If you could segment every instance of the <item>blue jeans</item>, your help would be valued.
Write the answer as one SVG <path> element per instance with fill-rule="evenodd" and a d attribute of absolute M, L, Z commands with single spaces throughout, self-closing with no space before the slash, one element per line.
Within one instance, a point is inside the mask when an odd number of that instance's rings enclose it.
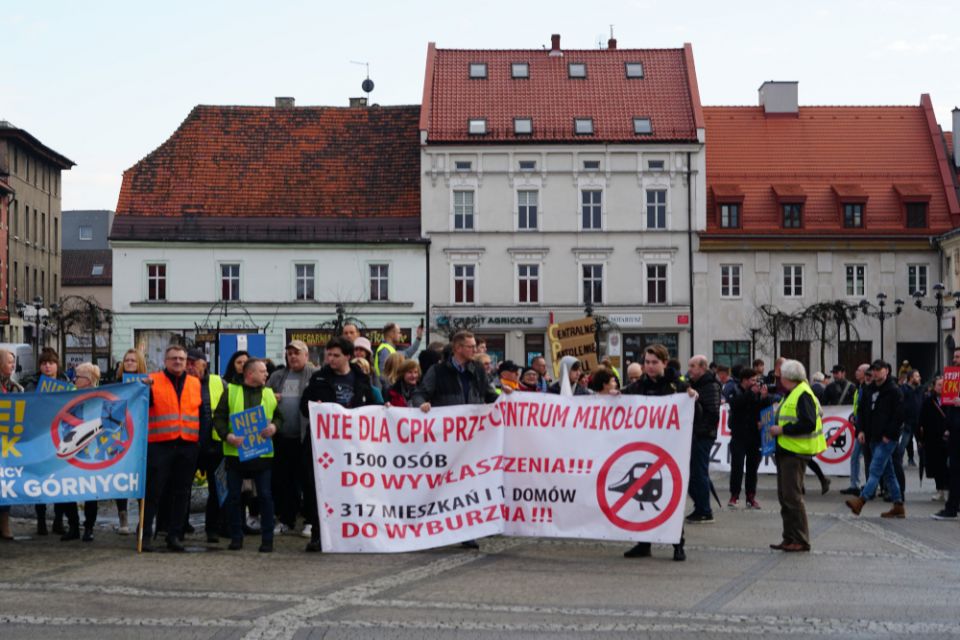
<path fill-rule="evenodd" d="M 714 440 L 707 438 L 694 438 L 691 449 L 690 468 L 690 479 L 688 487 L 688 493 L 694 503 L 694 513 L 702 515 L 712 515 L 710 500 L 710 488 L 709 465 L 710 457 Z"/>
<path fill-rule="evenodd" d="M 863 447 L 867 445 L 861 445 L 858 438 L 854 438 L 853 451 L 850 461 L 850 488 L 859 488 L 860 470 L 860 460 L 863 455 Z M 866 472 L 870 472 L 868 468 Z"/>
<path fill-rule="evenodd" d="M 261 537 L 263 543 L 272 543 L 274 534 L 274 509 L 271 488 L 271 470 L 268 469 L 251 475 L 255 485 L 260 507 Z M 229 519 L 231 541 L 243 541 L 243 528 L 241 502 L 242 483 L 244 474 L 238 469 L 227 469 L 227 483 L 228 489 L 227 504 Z"/>
<path fill-rule="evenodd" d="M 889 495 L 895 503 L 903 502 L 900 486 L 891 463 L 891 458 L 897 450 L 899 444 L 897 440 L 887 442 L 875 442 L 870 444 L 872 455 L 867 481 L 861 492 L 860 497 L 867 501 L 875 493 L 882 476 Z"/>

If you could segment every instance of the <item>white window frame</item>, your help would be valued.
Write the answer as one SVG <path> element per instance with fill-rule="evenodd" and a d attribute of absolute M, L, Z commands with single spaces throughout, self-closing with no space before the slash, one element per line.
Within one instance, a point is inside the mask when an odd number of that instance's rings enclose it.
<path fill-rule="evenodd" d="M 517 188 L 515 197 L 516 205 L 515 229 L 520 232 L 538 231 L 540 228 L 541 211 L 540 210 L 540 190 L 533 188 Z M 533 226 L 521 226 L 521 212 L 522 208 L 532 206 L 528 203 L 521 203 L 521 194 L 534 194 L 535 201 L 533 205 L 535 208 L 536 224 Z"/>
<path fill-rule="evenodd" d="M 526 261 L 516 263 L 514 269 L 515 277 L 514 300 L 516 304 L 527 306 L 536 306 L 541 303 L 543 296 L 543 288 L 542 277 L 544 269 L 541 262 L 535 262 Z M 535 280 L 537 284 L 537 299 L 534 301 L 520 301 L 521 280 L 529 282 Z M 521 277 L 520 270 L 525 267 L 536 267 L 538 273 L 534 279 L 528 275 L 525 279 Z M 529 285 L 528 287 L 528 298 L 529 296 Z"/>
<path fill-rule="evenodd" d="M 152 260 L 144 263 L 144 294 L 143 299 L 149 302 L 163 302 L 169 300 L 169 264 L 165 261 L 158 261 Z M 164 296 L 161 298 L 150 298 L 149 291 L 150 279 L 156 279 L 159 283 L 160 277 L 155 277 L 150 276 L 150 266 L 160 266 L 164 267 L 164 275 L 161 277 L 164 284 Z"/>
<path fill-rule="evenodd" d="M 451 208 L 450 215 L 450 230 L 457 232 L 473 232 L 478 230 L 477 201 L 477 197 L 478 189 L 472 186 L 460 188 L 454 186 L 451 190 L 451 197 L 450 204 Z M 472 222 L 472 226 L 468 228 L 456 228 L 457 205 L 456 200 L 458 193 L 468 193 L 472 194 L 472 209 L 471 214 Z"/>
<path fill-rule="evenodd" d="M 78 229 L 78 239 L 81 241 L 93 241 L 93 229 L 91 225 L 80 225 Z M 85 230 L 88 232 L 85 237 L 84 231 Z"/>
<path fill-rule="evenodd" d="M 738 299 L 742 298 L 742 264 L 720 264 L 720 297 L 724 299 Z M 727 273 L 727 291 L 725 292 L 723 283 L 725 270 Z"/>
<path fill-rule="evenodd" d="M 221 301 L 238 302 L 243 300 L 242 289 L 242 278 L 243 270 L 241 261 L 223 261 L 217 263 L 217 300 Z M 224 298 L 223 293 L 224 275 L 223 271 L 224 267 L 233 267 L 237 267 L 236 286 L 236 298 Z M 233 288 L 231 285 L 231 293 Z"/>
<path fill-rule="evenodd" d="M 804 270 L 804 265 L 792 263 L 782 265 L 782 294 L 784 298 L 802 298 L 805 278 Z M 796 281 L 798 274 L 800 283 L 798 288 Z M 790 290 L 788 294 L 788 278 Z M 788 269 L 789 271 L 789 279 L 788 276 Z"/>
<path fill-rule="evenodd" d="M 587 79 L 587 66 L 585 62 L 568 62 L 568 79 Z M 577 68 L 577 73 L 573 72 L 575 67 Z M 579 72 L 582 67 L 582 74 Z"/>
<path fill-rule="evenodd" d="M 670 219 L 669 190 L 666 186 L 656 185 L 651 185 L 645 188 L 644 193 L 643 228 L 649 230 L 666 230 L 670 229 Z M 664 223 L 662 227 L 649 225 L 649 210 L 650 206 L 649 199 L 651 193 L 663 193 L 663 203 L 662 203 Z M 659 202 L 655 206 L 660 207 Z"/>
<path fill-rule="evenodd" d="M 296 301 L 316 301 L 317 281 L 316 275 L 318 270 L 315 262 L 295 262 L 293 265 L 293 299 Z M 309 297 L 299 298 L 299 284 L 301 279 L 299 272 L 299 267 L 312 267 L 313 271 L 312 280 L 313 295 Z"/>
<path fill-rule="evenodd" d="M 672 303 L 671 286 L 671 266 L 669 262 L 655 261 L 645 261 L 643 264 L 643 299 L 645 305 L 658 306 L 668 306 Z M 650 267 L 663 267 L 664 271 L 664 300 L 655 302 L 650 300 L 649 291 L 650 276 L 648 271 Z"/>
<path fill-rule="evenodd" d="M 450 276 L 450 299 L 452 305 L 461 306 L 477 306 L 479 298 L 479 262 L 458 262 L 451 263 Z M 473 301 L 469 302 L 457 302 L 456 297 L 457 267 L 473 267 Z"/>
<path fill-rule="evenodd" d="M 386 302 L 391 300 L 391 276 L 392 266 L 389 261 L 372 261 L 367 263 L 367 299 L 371 302 Z M 373 283 L 375 278 L 373 270 L 375 268 L 386 267 L 386 275 L 384 278 L 378 273 L 375 279 L 379 281 L 385 281 L 386 287 L 386 297 L 374 299 L 373 294 Z"/>
<path fill-rule="evenodd" d="M 481 136 L 486 135 L 488 131 L 487 126 L 487 120 L 484 118 L 470 118 L 468 121 L 468 135 L 473 136 Z"/>
<path fill-rule="evenodd" d="M 844 289 L 847 297 L 850 298 L 862 299 L 865 294 L 865 285 L 867 265 L 862 263 L 844 264 Z M 852 282 L 848 279 L 852 270 L 853 278 Z M 858 270 L 860 271 L 859 276 L 859 283 L 858 280 Z M 851 283 L 854 288 L 850 288 Z"/>
<path fill-rule="evenodd" d="M 578 262 L 577 268 L 578 270 L 578 292 L 579 303 L 582 305 L 590 304 L 595 305 L 602 305 L 606 304 L 607 294 L 607 286 L 606 282 L 607 278 L 608 270 L 606 261 L 584 260 Z M 601 290 L 601 301 L 587 301 L 584 296 L 584 282 L 585 282 L 583 269 L 588 266 L 601 266 L 600 284 Z"/>
<path fill-rule="evenodd" d="M 582 186 L 578 191 L 578 205 L 577 207 L 578 231 L 605 231 L 605 206 L 606 198 L 604 193 L 605 189 L 599 186 Z M 584 227 L 583 210 L 584 205 L 583 196 L 585 192 L 600 192 L 600 227 Z M 596 205 L 591 203 L 591 207 Z"/>
<path fill-rule="evenodd" d="M 913 296 L 915 291 L 922 291 L 924 296 L 930 291 L 929 278 L 929 264 L 908 264 L 907 283 L 908 295 Z M 911 276 L 912 274 L 916 286 L 911 287 Z M 923 287 L 920 287 L 920 276 L 922 272 Z M 949 256 L 947 272 L 949 275 Z"/>
<path fill-rule="evenodd" d="M 511 65 L 511 79 L 530 79 L 530 70 L 528 62 L 513 62 Z"/>

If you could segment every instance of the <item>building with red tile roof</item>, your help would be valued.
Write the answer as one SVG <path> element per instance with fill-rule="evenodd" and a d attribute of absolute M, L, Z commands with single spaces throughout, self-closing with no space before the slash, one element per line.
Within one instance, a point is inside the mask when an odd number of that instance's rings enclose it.
<path fill-rule="evenodd" d="M 428 48 L 421 114 L 423 233 L 431 239 L 431 311 L 433 323 L 443 327 L 458 319 L 469 321 L 495 358 L 527 363 L 538 353 L 555 360 L 547 347 L 546 326 L 592 313 L 608 318 L 601 342 L 624 346 L 613 358 L 639 360 L 646 344 L 663 341 L 674 354 L 685 356 L 690 353 L 690 231 L 703 229 L 705 196 L 702 113 L 691 45 L 670 49 L 620 49 L 612 38 L 604 50 L 562 49 L 559 34 L 544 48 L 504 50 Z"/>
<path fill-rule="evenodd" d="M 395 320 L 407 332 L 416 327 L 426 310 L 426 242 L 420 234 L 419 106 L 369 106 L 361 99 L 352 107 L 296 107 L 293 98 L 278 98 L 275 107 L 197 105 L 167 140 L 124 173 L 110 238 L 113 252 L 114 358 L 134 344 L 155 364 L 162 362 L 162 350 L 171 340 L 204 346 L 213 357 L 220 332 L 267 333 L 267 355 L 280 363 L 290 337 L 317 334 L 318 326 L 335 323 L 338 311 L 373 329 Z"/>
<path fill-rule="evenodd" d="M 837 359 L 850 367 L 880 355 L 922 365 L 925 379 L 933 371 L 937 346 L 925 313 L 911 307 L 886 323 L 885 344 L 880 346 L 877 322 L 858 316 L 853 336 L 838 355 L 836 336 L 825 339 L 810 328 L 798 336 L 784 329 L 774 345 L 759 308 L 764 305 L 794 314 L 819 303 L 840 300 L 852 305 L 885 292 L 891 304 L 897 297 L 908 301 L 917 290 L 930 295 L 934 284 L 943 280 L 947 269 L 933 239 L 960 225 L 960 205 L 929 95 L 924 94 L 916 106 L 798 106 L 796 83 L 763 83 L 759 106 L 704 107 L 707 136 L 707 228 L 700 234 L 696 300 L 716 311 L 702 333 L 701 347 L 722 361 L 734 352 L 742 362 L 754 355 L 796 357 L 815 370 L 827 371 Z M 751 327 L 761 338 L 751 343 Z"/>

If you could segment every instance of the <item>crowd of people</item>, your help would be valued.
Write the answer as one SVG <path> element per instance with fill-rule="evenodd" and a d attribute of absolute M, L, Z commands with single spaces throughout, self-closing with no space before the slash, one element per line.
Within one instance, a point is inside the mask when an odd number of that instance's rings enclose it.
<path fill-rule="evenodd" d="M 188 519 L 193 480 L 198 471 L 207 477 L 208 490 L 203 523 L 208 544 L 228 538 L 228 550 L 242 550 L 245 535 L 260 534 L 259 552 L 272 552 L 275 535 L 298 533 L 308 540 L 306 552 L 321 551 L 320 527 L 308 422 L 309 402 L 337 403 L 349 409 L 377 404 L 430 411 L 433 407 L 491 403 L 504 393 L 552 393 L 568 396 L 689 394 L 695 401 L 688 493 L 694 506 L 685 524 L 708 524 L 714 521 L 710 498 L 717 495 L 708 471 L 723 404 L 728 404 L 731 466 L 728 509 L 748 508 L 760 509 L 757 493 L 763 411 L 777 407 L 768 433 L 776 439 L 777 490 L 783 521 L 782 541 L 770 547 L 787 552 L 809 551 L 810 540 L 803 495 L 806 469 L 817 474 L 822 494 L 830 490 L 830 482 L 816 463 L 816 455 L 825 449 L 822 406 L 851 405 L 856 436 L 850 462 L 849 509 L 859 515 L 868 501 L 879 495 L 892 503 L 884 518 L 905 518 L 904 454 L 913 465 L 914 452 L 936 485 L 935 499 L 946 503 L 935 519 L 956 519 L 960 492 L 960 409 L 942 403 L 943 378 L 938 376 L 925 388 L 917 371 L 901 371 L 899 384 L 884 360 L 859 366 L 850 381 L 841 365 L 808 380 L 803 364 L 780 357 L 769 374 L 759 358 L 750 366 L 715 366 L 702 354 L 689 359 L 686 374 L 663 345 L 648 345 L 641 361 L 627 365 L 624 378 L 608 358 L 587 374 L 574 356 L 561 358 L 557 379 L 551 378 L 545 359 L 538 355 L 525 368 L 507 359 L 495 365 L 483 342 L 468 332 L 456 333 L 448 344 L 432 343 L 421 350 L 422 326 L 409 348 L 399 349 L 400 328 L 389 323 L 376 350 L 355 324 L 347 323 L 324 347 L 322 367 L 310 362 L 308 345 L 296 339 L 285 346 L 285 363 L 278 367 L 243 350 L 232 354 L 222 376 L 210 373 L 205 351 L 172 345 L 165 350 L 163 369 L 148 374 L 142 353 L 130 348 L 110 378 L 119 382 L 125 374 L 138 374 L 150 388 L 147 467 L 143 520 L 143 551 L 152 551 L 161 531 L 168 551 L 184 551 L 184 536 L 194 531 Z M 62 540 L 92 541 L 98 510 L 97 501 L 85 502 L 82 532 L 77 503 L 55 504 L 52 527 L 48 530 L 46 505 L 36 505 L 37 535 L 60 534 Z M 230 416 L 261 405 L 269 423 L 260 435 L 273 441 L 272 452 L 242 462 L 237 452 L 242 441 L 232 430 Z M 67 381 L 57 352 L 45 348 L 40 355 L 37 375 L 17 383 L 13 377 L 13 354 L 0 350 L 0 394 L 35 390 L 41 375 Z M 99 386 L 102 372 L 92 363 L 76 365 L 72 381 L 78 389 Z M 126 500 L 117 500 L 120 535 L 131 533 Z M 623 554 L 630 558 L 651 556 L 651 544 L 639 543 Z M 11 539 L 8 508 L 0 508 L 0 538 Z M 683 537 L 672 553 L 677 562 L 686 559 Z M 960 367 L 960 349 L 952 362 Z M 214 481 L 221 470 L 226 482 Z M 861 457 L 865 482 L 860 482 Z M 478 548 L 472 539 L 463 546 Z"/>

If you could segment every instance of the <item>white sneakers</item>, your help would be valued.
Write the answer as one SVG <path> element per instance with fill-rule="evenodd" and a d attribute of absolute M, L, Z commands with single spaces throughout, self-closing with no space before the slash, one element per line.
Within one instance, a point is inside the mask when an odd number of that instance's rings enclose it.
<path fill-rule="evenodd" d="M 312 537 L 312 524 L 304 524 L 303 528 L 300 534 L 303 537 L 308 539 Z"/>
<path fill-rule="evenodd" d="M 945 502 L 945 495 L 943 490 L 937 492 L 931 496 L 931 501 L 938 502 Z"/>

